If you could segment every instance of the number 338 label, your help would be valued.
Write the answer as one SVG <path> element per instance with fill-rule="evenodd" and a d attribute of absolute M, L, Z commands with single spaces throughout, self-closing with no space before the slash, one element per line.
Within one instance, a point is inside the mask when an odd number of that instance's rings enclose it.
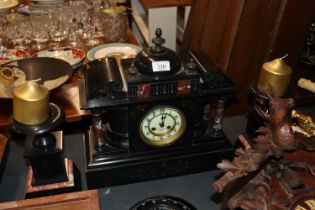
<path fill-rule="evenodd" d="M 152 66 L 153 72 L 161 72 L 168 71 L 172 70 L 170 68 L 170 62 L 168 61 L 154 61 L 156 62 L 152 62 Z"/>

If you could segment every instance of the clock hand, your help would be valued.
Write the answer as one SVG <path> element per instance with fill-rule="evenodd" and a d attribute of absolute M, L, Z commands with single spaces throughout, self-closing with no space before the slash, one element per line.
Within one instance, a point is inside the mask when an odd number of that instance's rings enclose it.
<path fill-rule="evenodd" d="M 164 121 L 166 117 L 166 115 L 162 114 L 161 118 L 161 122 L 159 123 L 160 127 L 164 127 Z"/>

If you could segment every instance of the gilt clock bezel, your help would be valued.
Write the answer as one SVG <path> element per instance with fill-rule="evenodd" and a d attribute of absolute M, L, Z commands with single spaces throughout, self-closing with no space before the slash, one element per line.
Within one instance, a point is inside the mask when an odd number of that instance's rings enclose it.
<path fill-rule="evenodd" d="M 182 137 L 186 130 L 187 124 L 186 117 L 184 113 L 180 108 L 172 106 L 166 105 L 158 105 L 160 106 L 156 106 L 150 109 L 146 112 L 145 113 L 141 119 L 139 126 L 139 134 L 141 139 L 146 145 L 157 148 L 161 148 L 169 146 L 175 143 Z M 142 127 L 147 116 L 156 110 L 162 109 L 162 108 L 166 109 L 170 109 L 175 110 L 178 115 L 179 115 L 182 122 L 181 126 L 179 130 L 176 134 L 165 140 L 161 141 L 153 141 L 145 136 L 143 132 Z"/>

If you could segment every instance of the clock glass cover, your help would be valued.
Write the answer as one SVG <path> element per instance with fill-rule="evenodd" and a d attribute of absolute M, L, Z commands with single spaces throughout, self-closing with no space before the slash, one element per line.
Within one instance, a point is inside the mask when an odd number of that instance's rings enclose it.
<path fill-rule="evenodd" d="M 143 141 L 148 145 L 155 147 L 164 147 L 170 145 L 174 143 L 181 137 L 184 132 L 186 128 L 186 120 L 184 114 L 178 109 L 174 107 L 166 106 L 162 106 L 151 109 L 148 113 L 147 112 L 141 122 L 140 129 L 140 136 Z"/>

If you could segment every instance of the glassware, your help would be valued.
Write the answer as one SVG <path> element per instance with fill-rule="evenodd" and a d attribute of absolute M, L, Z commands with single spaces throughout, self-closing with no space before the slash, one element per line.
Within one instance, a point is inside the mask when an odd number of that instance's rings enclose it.
<path fill-rule="evenodd" d="M 87 3 L 84 1 L 75 1 L 76 3 L 74 5 L 74 10 L 75 20 L 76 18 L 78 28 L 77 29 L 77 34 L 81 35 L 82 33 L 84 24 L 85 24 L 88 17 L 88 10 Z"/>
<path fill-rule="evenodd" d="M 6 49 L 7 49 L 7 41 L 6 28 L 7 28 L 6 24 L 6 20 L 5 18 L 1 18 L 0 21 L 0 51 L 2 51 Z"/>
<path fill-rule="evenodd" d="M 39 51 L 45 49 L 46 47 L 46 43 L 47 43 L 49 39 L 48 24 L 50 23 L 46 22 L 49 20 L 47 15 L 39 15 L 37 16 L 31 16 L 30 19 L 31 24 L 32 40 L 33 40 L 37 43 L 36 44 L 32 46 L 32 49 Z"/>
<path fill-rule="evenodd" d="M 102 17 L 102 27 L 105 40 L 106 39 L 111 42 L 122 42 L 126 41 L 128 36 L 127 35 L 129 25 L 128 20 L 127 12 L 127 8 L 122 6 L 119 6 L 115 7 L 111 7 L 105 8 L 101 11 Z"/>
<path fill-rule="evenodd" d="M 102 19 L 101 10 L 103 9 L 102 2 L 103 4 L 103 0 L 94 0 L 93 2 L 94 6 L 93 13 L 98 15 L 98 20 L 99 21 L 95 22 L 95 32 L 94 37 L 102 37 L 104 36 L 102 28 Z"/>
<path fill-rule="evenodd" d="M 33 45 L 33 49 L 37 50 L 38 51 L 42 50 L 46 48 L 46 43 L 48 42 L 49 38 L 49 34 L 47 29 L 39 26 L 34 26 L 33 29 L 33 39 L 36 43 L 36 45 Z"/>
<path fill-rule="evenodd" d="M 66 21 L 69 26 L 69 33 L 68 37 L 69 45 L 73 47 L 77 47 L 80 43 L 80 39 L 78 33 L 77 34 L 78 26 L 78 21 L 76 17 L 75 16 L 75 11 L 72 6 L 68 6 L 64 7 L 64 12 L 67 17 L 68 17 Z"/>
<path fill-rule="evenodd" d="M 69 26 L 66 21 L 66 17 L 62 9 L 58 9 L 55 13 L 54 11 L 54 19 L 55 19 L 50 26 L 50 36 L 53 42 L 52 45 L 52 47 L 56 48 L 61 47 L 63 41 L 68 37 L 69 31 Z"/>
<path fill-rule="evenodd" d="M 67 36 L 68 33 L 65 28 L 64 24 L 60 23 L 57 23 L 57 24 L 56 28 L 53 29 L 50 34 L 51 38 L 55 43 L 54 47 L 60 47 L 61 42 L 65 40 Z"/>
<path fill-rule="evenodd" d="M 28 47 L 22 42 L 25 40 L 25 35 L 23 31 L 24 27 L 27 22 L 27 18 L 23 15 L 17 14 L 15 13 L 11 13 L 3 18 L 1 18 L 3 23 L 4 20 L 3 31 L 4 33 L 5 31 L 6 36 L 13 44 L 15 49 L 24 50 Z"/>
<path fill-rule="evenodd" d="M 24 50 L 28 47 L 23 42 L 25 39 L 25 35 L 23 30 L 27 20 L 25 16 L 18 14 L 12 13 L 6 17 L 7 20 L 6 35 L 10 38 L 14 45 L 15 49 Z"/>
<path fill-rule="evenodd" d="M 15 47 L 14 47 L 15 49 L 24 50 L 27 48 L 23 43 L 24 38 L 22 28 L 20 27 L 20 23 L 10 23 L 7 29 L 7 33 L 8 37 L 10 37 Z"/>
<path fill-rule="evenodd" d="M 99 15 L 97 13 L 93 13 L 88 19 L 88 23 L 86 29 L 87 27 L 87 36 L 86 45 L 89 46 L 94 46 L 98 44 L 99 44 L 99 40 L 95 37 L 95 33 L 97 29 L 98 24 L 99 26 L 100 19 Z"/>
<path fill-rule="evenodd" d="M 21 28 L 24 33 L 23 32 L 24 40 L 24 44 L 29 45 L 32 41 L 33 32 L 32 27 L 30 20 L 30 17 L 29 16 L 25 16 L 25 20 L 24 20 L 22 25 L 20 26 L 23 28 Z"/>
<path fill-rule="evenodd" d="M 69 35 L 68 40 L 69 38 L 69 44 L 74 47 L 75 47 L 81 44 L 80 36 L 81 37 L 83 33 L 84 22 L 86 21 L 86 20 L 88 16 L 88 7 L 86 2 L 84 1 L 69 1 L 68 12 L 68 21 L 70 26 Z M 64 13 L 67 13 L 67 9 L 66 12 Z"/>
<path fill-rule="evenodd" d="M 64 8 L 64 12 L 68 18 L 67 17 L 67 21 L 69 25 L 69 36 L 68 34 L 69 45 L 73 46 L 71 47 L 77 47 L 75 46 L 79 45 L 79 41 L 80 41 L 79 37 L 77 33 L 78 27 L 78 20 L 76 17 L 75 12 L 76 12 L 72 2 L 69 2 L 69 4 L 72 4 Z"/>
<path fill-rule="evenodd" d="M 7 48 L 7 40 L 6 35 L 0 32 L 0 51 L 6 50 Z"/>

